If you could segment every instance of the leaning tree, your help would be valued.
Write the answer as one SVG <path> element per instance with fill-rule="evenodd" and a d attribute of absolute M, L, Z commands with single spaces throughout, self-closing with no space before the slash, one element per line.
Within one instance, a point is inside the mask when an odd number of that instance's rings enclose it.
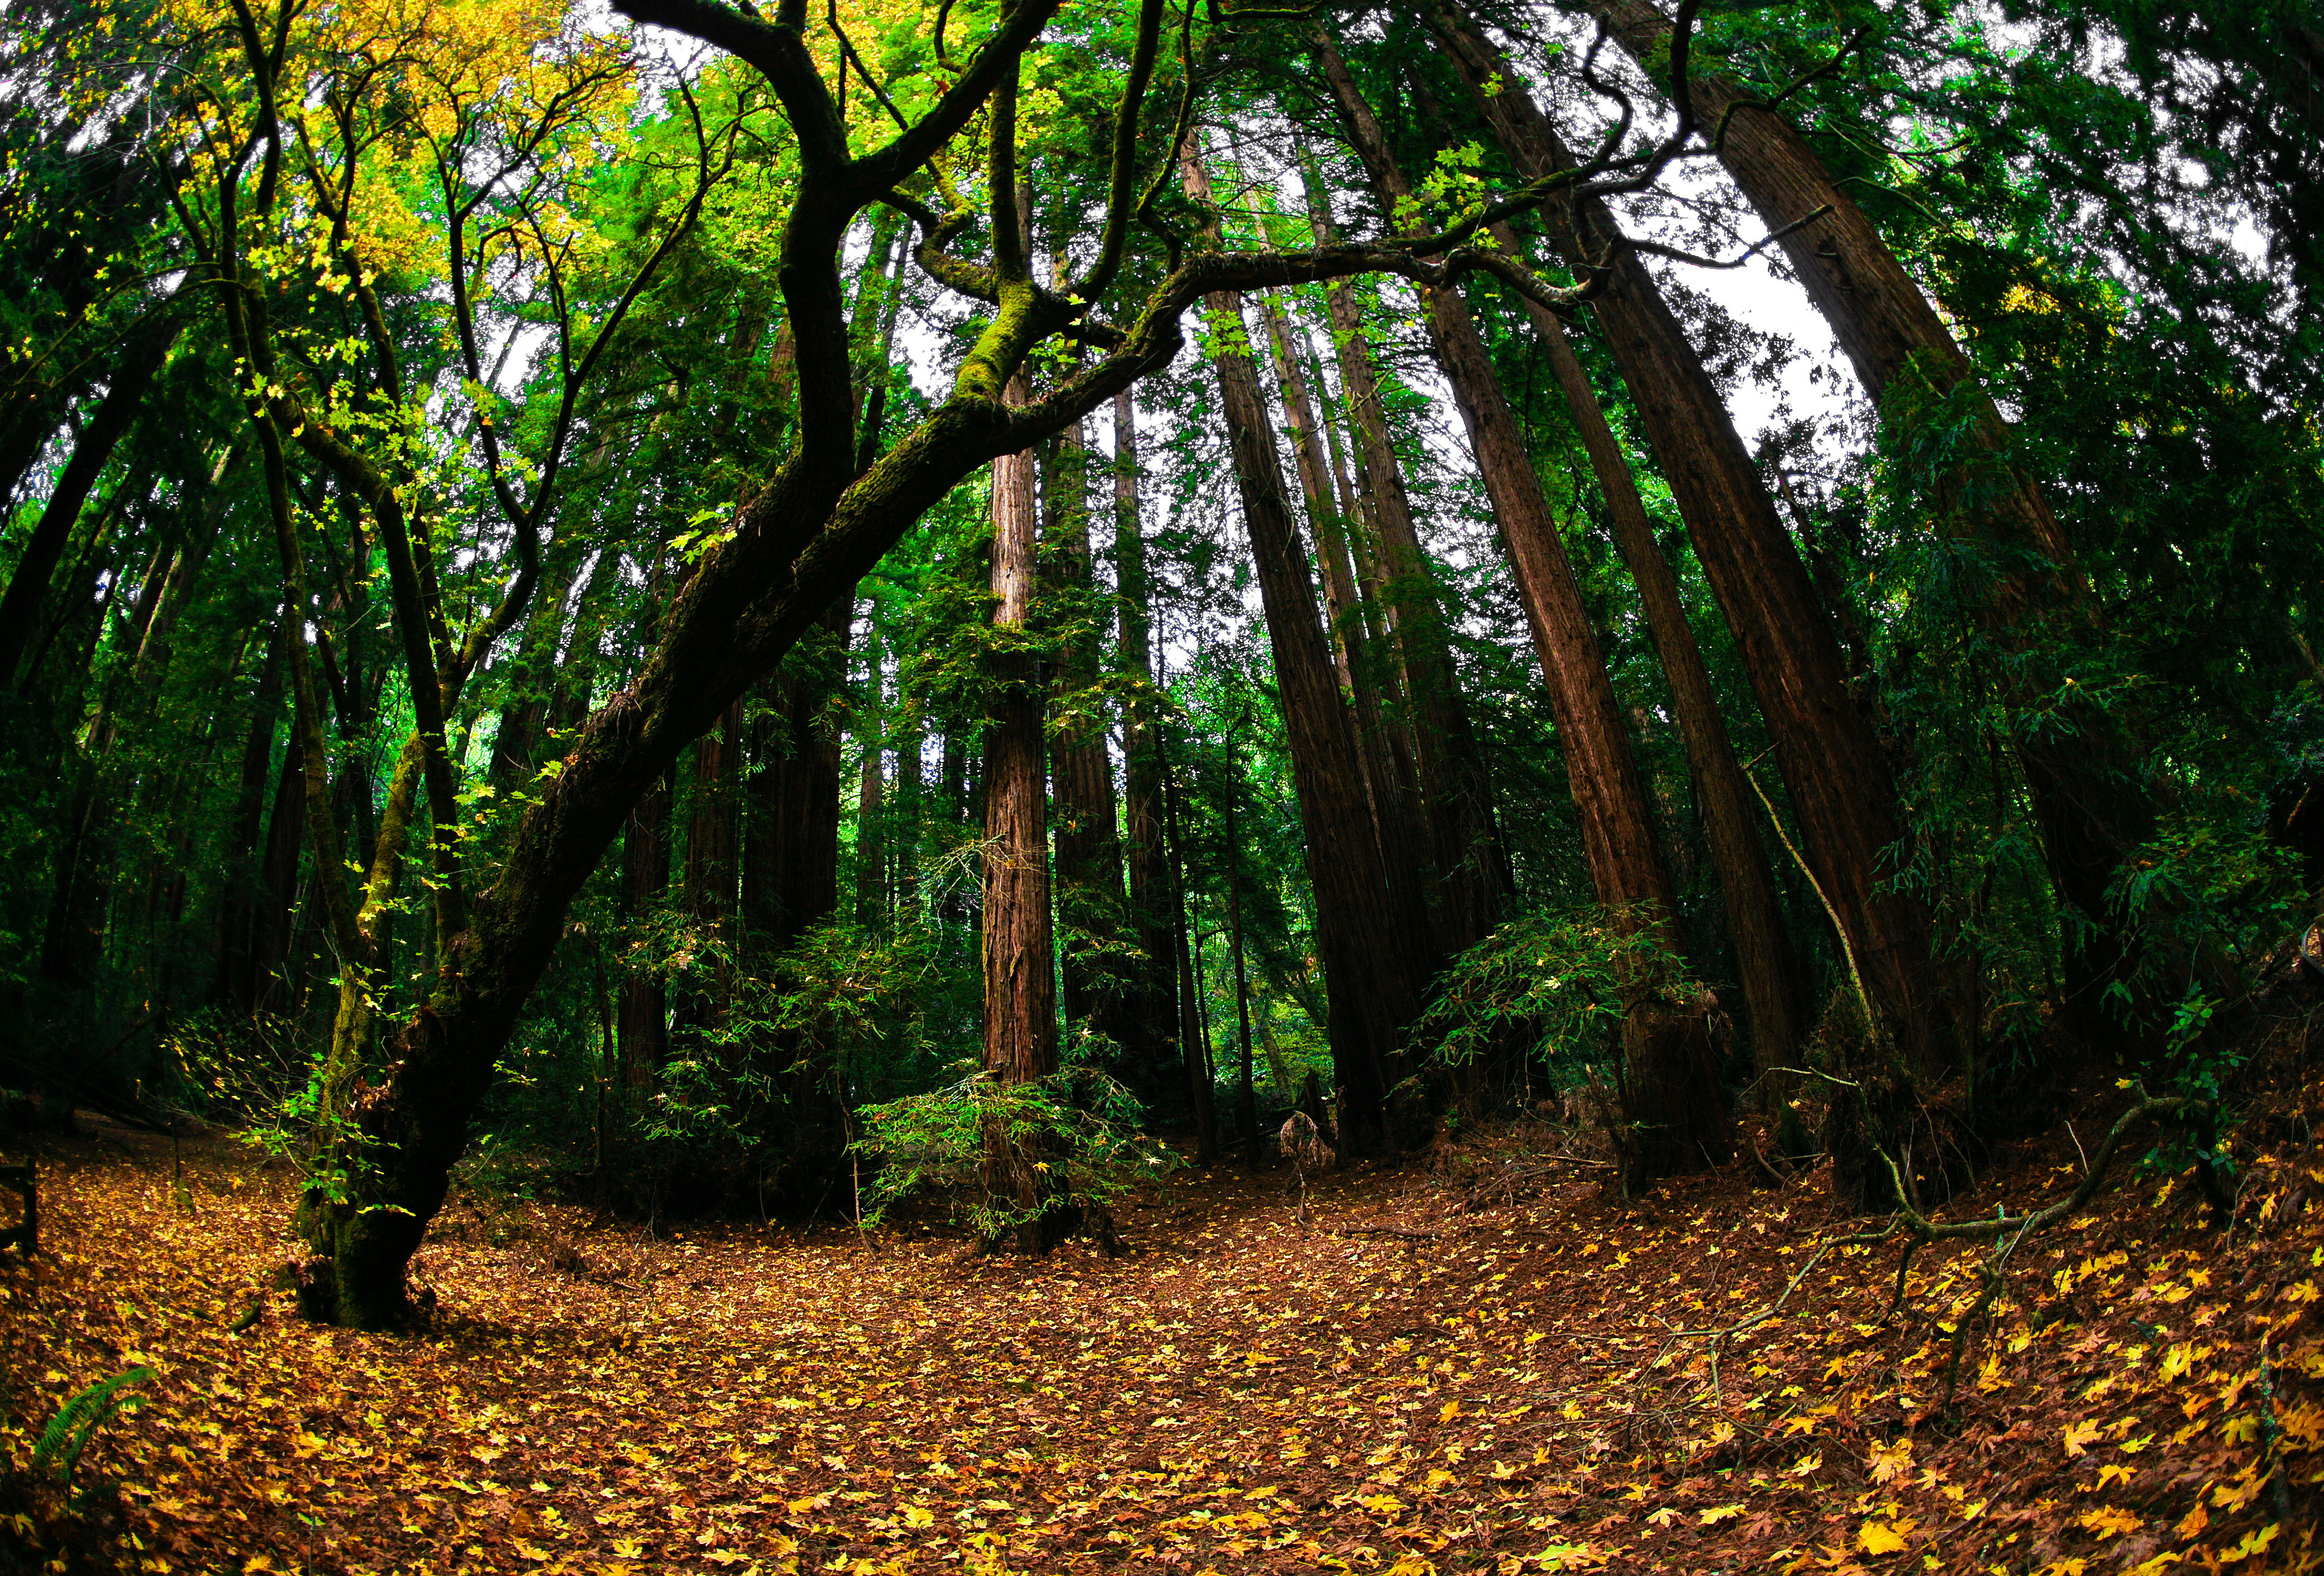
<path fill-rule="evenodd" d="M 1176 161 L 1203 110 L 1203 85 L 1243 27 L 1305 12 L 1022 0 L 992 16 L 851 14 L 786 0 L 768 14 L 698 0 L 626 0 L 625 16 L 714 46 L 772 107 L 711 114 L 683 77 L 672 90 L 692 151 L 638 243 L 582 311 L 560 283 L 581 268 L 554 194 L 583 160 L 555 149 L 557 128 L 602 113 L 635 40 L 588 36 L 554 5 L 443 6 L 428 27 L 400 8 L 272 9 L 232 0 L 223 14 L 186 5 L 185 141 L 192 173 L 178 210 L 199 283 L 215 295 L 233 349 L 290 607 L 311 607 L 290 459 L 300 454 L 360 512 L 383 563 L 413 723 L 361 882 L 348 885 L 327 804 L 321 700 L 297 617 L 283 620 L 327 925 L 341 969 L 341 1011 L 327 1067 L 325 1146 L 299 1216 L 321 1304 L 342 1324 L 384 1328 L 405 1312 L 405 1275 L 529 996 L 549 965 L 575 897 L 630 815 L 688 744 L 716 725 L 931 506 L 981 468 L 1062 431 L 1176 356 L 1185 311 L 1206 297 L 1386 272 L 1436 290 L 1481 269 L 1554 309 L 1588 295 L 1609 259 L 1582 259 L 1577 284 L 1551 286 L 1481 237 L 1512 214 L 1643 190 L 1702 144 L 1686 119 L 1650 147 L 1600 153 L 1383 238 L 1280 252 L 1226 250 L 1177 195 Z M 581 722 L 492 854 L 457 831 L 463 811 L 446 720 L 453 701 L 535 596 L 569 453 L 589 441 L 587 382 L 618 349 L 623 320 L 748 140 L 782 144 L 767 294 L 782 317 L 797 415 L 788 451 L 747 497 L 696 538 L 633 677 Z M 435 184 L 456 382 L 474 412 L 455 435 L 502 518 L 499 588 L 460 619 L 446 616 L 420 446 L 379 413 L 416 405 L 394 377 L 399 337 L 370 290 L 355 166 L 384 150 Z M 844 264 L 858 218 L 882 206 L 911 222 L 917 266 L 973 305 L 972 337 L 942 398 L 883 450 L 862 441 Z M 468 295 L 500 256 L 515 260 L 552 332 L 557 371 L 539 408 L 500 421 Z M 377 1028 L 379 944 L 366 926 L 407 862 L 425 876 L 435 943 L 422 1003 L 401 1022 Z M 1061 56 L 1076 62 L 1078 102 L 1104 105 L 1093 134 L 1040 142 L 1041 159 L 1085 165 L 1038 218 L 1063 270 L 1026 242 L 1033 75 Z M 356 329 L 332 349 L 371 368 L 369 386 L 347 397 L 315 344 L 279 324 L 286 275 L 312 264 L 353 309 Z M 1326 978 L 1333 1043 L 1358 1043 L 1363 980 Z"/>

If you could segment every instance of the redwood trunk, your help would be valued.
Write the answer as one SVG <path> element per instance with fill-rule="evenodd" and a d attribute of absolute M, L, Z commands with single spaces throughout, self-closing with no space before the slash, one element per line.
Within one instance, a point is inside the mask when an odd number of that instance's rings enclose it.
<path fill-rule="evenodd" d="M 1416 987 L 1408 942 L 1400 945 L 1388 922 L 1387 879 L 1371 823 L 1351 718 L 1342 702 L 1318 616 L 1309 561 L 1286 494 L 1273 427 L 1250 356 L 1223 350 L 1213 357 L 1244 516 L 1257 568 L 1292 762 L 1315 908 L 1316 941 L 1323 969 L 1331 1041 L 1343 1110 L 1342 1135 L 1358 1153 L 1385 1141 L 1385 1095 L 1401 1061 L 1401 1038 L 1414 1014 Z M 1191 140 L 1180 156 L 1188 194 L 1207 204 L 1209 184 Z M 1241 323 L 1240 293 L 1222 290 L 1204 298 L 1214 319 Z"/>
<path fill-rule="evenodd" d="M 665 900 L 671 867 L 671 797 L 669 774 L 665 774 L 632 808 L 624 823 L 622 859 L 622 915 L 634 925 L 649 921 Z M 669 1049 L 666 978 L 656 960 L 650 962 L 632 953 L 632 965 L 622 982 L 617 1016 L 617 1031 L 623 1084 L 640 1100 L 666 1061 Z"/>
<path fill-rule="evenodd" d="M 1346 542 L 1347 524 L 1336 506 L 1305 384 L 1280 308 L 1270 295 L 1259 298 L 1260 317 L 1266 322 L 1291 435 L 1296 470 L 1314 529 L 1340 680 L 1352 705 L 1367 793 L 1387 877 L 1389 909 L 1397 932 L 1416 940 L 1416 974 L 1431 978 L 1445 957 L 1430 941 L 1436 933 L 1422 867 L 1423 829 L 1400 783 L 1372 663 L 1366 659 L 1362 610 Z"/>
<path fill-rule="evenodd" d="M 706 1036 L 724 1024 L 733 969 L 733 949 L 739 940 L 734 923 L 740 846 L 740 787 L 744 703 L 739 699 L 729 707 L 717 727 L 696 740 L 681 893 L 693 933 L 689 950 L 708 954 L 695 969 L 695 981 L 685 996 L 679 1027 L 701 1054 L 709 1054 Z"/>
<path fill-rule="evenodd" d="M 881 712 L 883 704 L 881 653 L 877 639 L 866 638 L 866 654 L 869 670 L 859 702 L 858 746 L 860 754 L 856 816 L 854 914 L 858 924 L 870 930 L 885 925 L 888 907 L 886 788 Z"/>
<path fill-rule="evenodd" d="M 1095 712 L 1076 719 L 1064 719 L 1067 730 L 1051 746 L 1058 824 L 1055 830 L 1057 918 L 1067 934 L 1061 968 L 1065 1020 L 1120 1043 L 1126 1016 L 1123 987 L 1109 964 L 1121 930 L 1122 872 L 1120 829 L 1102 715 Z M 1095 605 L 1087 504 L 1086 445 L 1083 422 L 1074 422 L 1058 433 L 1046 482 L 1045 557 L 1064 586 L 1085 606 Z M 1098 649 L 1093 636 L 1071 644 L 1061 655 L 1056 688 L 1065 696 L 1084 689 L 1097 678 Z"/>
<path fill-rule="evenodd" d="M 1788 1061 L 1801 1029 L 1794 963 L 1752 794 L 1743 776 L 1676 579 L 1660 548 L 1628 462 L 1556 314 L 1527 297 L 1525 303 L 1562 391 L 1606 504 L 1613 535 L 1637 591 L 1669 686 L 1714 867 L 1720 879 L 1742 985 L 1755 1062 L 1762 1071 Z M 1503 246 L 1516 250 L 1516 237 L 1504 228 L 1496 232 Z"/>
<path fill-rule="evenodd" d="M 1386 607 L 1399 653 L 1413 722 L 1414 762 L 1429 817 L 1438 891 L 1434 908 L 1443 953 L 1454 956 L 1480 941 L 1498 923 L 1510 888 L 1507 863 L 1496 831 L 1489 777 L 1456 675 L 1443 593 L 1421 548 L 1353 290 L 1342 281 L 1326 287 L 1326 300 L 1342 383 L 1360 453 L 1385 577 Z M 1312 224 L 1320 245 L 1339 239 L 1325 189 L 1313 179 L 1305 181 Z"/>
<path fill-rule="evenodd" d="M 1973 615 L 2002 642 L 2002 690 L 2014 703 L 2043 709 L 2044 725 L 2016 741 L 2050 868 L 2061 897 L 2112 935 L 2081 942 L 2069 926 L 2070 987 L 2086 1034 L 2099 1027 L 2098 994 L 2128 962 L 2107 893 L 2125 858 L 2153 836 L 2154 814 L 2129 739 L 2114 716 L 2094 704 L 2055 706 L 2062 679 L 2054 658 L 2030 666 L 2023 660 L 2054 638 L 2040 624 L 2062 612 L 2077 623 L 2088 615 L 2089 597 L 2071 545 L 2034 479 L 1997 458 L 2008 441 L 2007 423 L 1979 387 L 1971 364 L 1872 222 L 1790 122 L 1722 74 L 1691 74 L 1690 93 L 1706 131 L 1725 127 L 1720 160 L 1772 232 L 1800 223 L 1778 243 L 1877 406 L 1894 418 L 1908 400 L 1971 389 L 1977 421 L 1970 436 L 1990 463 L 1947 479 L 1945 503 L 1956 531 L 2014 552 L 2036 552 L 2049 567 L 2003 574 Z M 1670 22 L 1647 0 L 1592 0 L 1591 9 L 1640 64 L 1666 80 Z"/>
<path fill-rule="evenodd" d="M 1044 702 L 1036 663 L 1028 655 L 1006 654 L 994 658 L 1004 693 L 985 741 L 985 810 L 982 927 L 984 1069 L 1002 1086 L 1046 1080 L 1057 1069 L 1045 772 Z M 1035 591 L 1038 522 L 1036 453 L 1028 449 L 993 461 L 992 500 L 994 534 L 991 580 L 996 630 L 1020 631 L 1028 620 Z M 1055 1244 L 1060 1228 L 1054 1210 L 1043 1208 L 1044 1183 L 1038 1150 L 1011 1137 L 996 1123 L 986 1134 L 985 1185 L 989 1192 L 1029 1216 L 1015 1230 L 1019 1249 L 1038 1255 Z M 1028 403 L 1030 391 L 1021 372 L 1009 385 L 1009 403 Z"/>
<path fill-rule="evenodd" d="M 1950 1005 L 1939 991 L 1931 956 L 1931 914 L 1918 900 L 1886 886 L 1900 831 L 1895 785 L 1873 729 L 1849 693 L 1831 623 L 1727 411 L 1648 272 L 1599 204 L 1584 204 L 1577 231 L 1570 205 L 1554 202 L 1543 209 L 1553 240 L 1570 260 L 1608 259 L 1609 286 L 1591 301 L 1759 701 L 1817 885 L 1833 907 L 1877 1016 L 1914 1071 L 1938 1077 L 1961 1047 Z M 1572 167 L 1572 156 L 1500 55 L 1471 35 L 1455 34 L 1452 56 L 1510 158 L 1527 180 Z"/>
<path fill-rule="evenodd" d="M 1596 897 L 1624 929 L 1654 931 L 1673 951 L 1681 950 L 1674 893 L 1657 842 L 1653 805 L 1630 750 L 1623 714 L 1606 669 L 1601 649 L 1517 421 L 1500 387 L 1486 347 L 1457 291 L 1425 292 L 1430 338 L 1462 415 L 1513 570 L 1547 685 Z M 1699 1169 L 1727 1158 L 1732 1137 L 1702 1014 L 1680 1010 L 1643 988 L 1635 992 L 1625 1016 L 1631 1175 L 1639 1180 Z M 1321 40 L 1317 51 L 1351 137 L 1388 212 L 1409 199 L 1412 190 L 1389 153 L 1382 129 L 1330 41 Z"/>
<path fill-rule="evenodd" d="M 1163 839 L 1162 774 L 1151 701 L 1140 698 L 1125 708 L 1122 725 L 1125 788 L 1123 839 L 1131 918 L 1141 954 L 1132 999 L 1124 1016 L 1124 1046 L 1130 1065 L 1139 1071 L 1146 1090 L 1158 1093 L 1165 1086 L 1165 1058 L 1176 1027 L 1176 972 Z M 1135 408 L 1132 394 L 1124 390 L 1113 402 L 1115 484 L 1114 547 L 1121 663 L 1130 680 L 1149 687 L 1156 681 L 1150 646 L 1150 585 L 1140 518 Z"/>

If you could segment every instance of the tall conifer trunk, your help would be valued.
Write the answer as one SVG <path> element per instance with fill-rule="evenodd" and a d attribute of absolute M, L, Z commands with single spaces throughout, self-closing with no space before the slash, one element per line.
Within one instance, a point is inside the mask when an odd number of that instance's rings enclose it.
<path fill-rule="evenodd" d="M 1788 1061 L 1801 1028 L 1797 976 L 1755 802 L 1742 773 L 1674 575 L 1659 545 L 1626 458 L 1557 315 L 1528 297 L 1524 301 L 1600 486 L 1618 550 L 1630 572 L 1668 683 L 1737 956 L 1755 1061 L 1762 1071 Z M 1521 256 L 1517 237 L 1504 226 L 1495 231 L 1500 244 Z"/>
<path fill-rule="evenodd" d="M 1600 204 L 1585 204 L 1576 229 L 1571 206 L 1552 203 L 1543 209 L 1553 241 L 1570 260 L 1608 259 L 1609 286 L 1591 301 L 1759 700 L 1817 885 L 1836 913 L 1844 945 L 1876 1015 L 1914 1074 L 1941 1077 L 1968 1033 L 1939 990 L 1932 959 L 1932 917 L 1921 902 L 1887 885 L 1892 851 L 1901 834 L 1895 784 L 1874 730 L 1848 691 L 1830 614 L 1820 602 L 1770 496 L 1706 372 L 1647 272 Z M 1503 58 L 1454 50 L 1453 60 L 1519 173 L 1531 180 L 1572 166 L 1572 155 Z"/>
<path fill-rule="evenodd" d="M 857 924 L 871 929 L 885 925 L 888 907 L 886 787 L 884 749 L 882 667 L 878 640 L 866 636 L 868 671 L 859 702 L 857 737 L 859 754 L 854 883 L 854 913 Z"/>
<path fill-rule="evenodd" d="M 1123 981 L 1112 976 L 1109 961 L 1122 928 L 1122 868 L 1120 825 L 1102 713 L 1093 709 L 1051 744 L 1057 820 L 1056 831 L 1057 914 L 1068 936 L 1061 969 L 1066 1022 L 1090 1027 L 1120 1043 L 1128 1015 Z M 1095 594 L 1087 505 L 1087 447 L 1083 422 L 1068 422 L 1055 440 L 1045 487 L 1044 558 L 1061 585 L 1094 606 Z M 1099 645 L 1094 630 L 1061 653 L 1056 689 L 1070 695 L 1097 679 Z M 1060 284 L 1065 283 L 1063 258 L 1058 259 Z"/>
<path fill-rule="evenodd" d="M 1519 423 L 1501 389 L 1485 345 L 1457 291 L 1425 292 L 1430 339 L 1461 410 L 1509 559 L 1547 684 L 1595 895 L 1624 928 L 1653 931 L 1674 951 L 1681 950 L 1674 893 L 1656 836 L 1653 806 L 1631 751 L 1624 718 L 1553 513 L 1543 493 Z M 1642 979 L 1626 1006 L 1631 1174 L 1642 1180 L 1724 1160 L 1732 1142 L 1702 1013 L 1668 1004 Z M 1383 130 L 1329 38 L 1318 33 L 1317 53 L 1348 131 L 1388 212 L 1410 200 L 1412 190 L 1388 150 Z"/>
<path fill-rule="evenodd" d="M 1130 1010 L 1124 1015 L 1124 1043 L 1130 1067 L 1139 1071 L 1149 1093 L 1163 1089 L 1167 1048 L 1176 1033 L 1176 970 L 1173 933 L 1167 914 L 1170 889 L 1165 866 L 1161 765 L 1152 703 L 1140 699 L 1124 709 L 1122 722 L 1125 788 L 1123 840 L 1131 919 L 1141 954 Z M 1134 398 L 1126 389 L 1114 399 L 1114 543 L 1120 659 L 1129 678 L 1151 687 L 1156 679 L 1151 651 L 1151 590 L 1139 505 L 1139 455 Z"/>
<path fill-rule="evenodd" d="M 1385 1095 L 1401 1064 L 1401 1039 L 1415 1013 L 1418 985 L 1410 948 L 1395 937 L 1388 918 L 1387 881 L 1358 763 L 1353 726 L 1341 698 L 1319 620 L 1308 558 L 1286 495 L 1272 421 L 1249 354 L 1223 349 L 1213 355 L 1245 519 L 1257 567 L 1299 802 L 1329 1011 L 1329 1033 L 1342 1100 L 1343 1141 L 1360 1152 L 1385 1141 Z M 1207 208 L 1211 191 L 1192 138 L 1179 158 L 1188 195 Z M 1217 291 L 1204 298 L 1214 318 L 1239 324 L 1242 321 L 1240 292 Z M 1210 245 L 1220 245 L 1215 218 L 1208 225 Z"/>
<path fill-rule="evenodd" d="M 671 796 L 669 774 L 666 772 L 630 811 L 622 833 L 621 911 L 624 919 L 635 924 L 649 919 L 665 900 L 671 866 Z M 641 1101 L 667 1059 L 669 1044 L 667 978 L 659 969 L 637 959 L 623 979 L 616 1018 L 622 1080 L 633 1101 Z"/>
<path fill-rule="evenodd" d="M 1364 660 L 1362 611 L 1346 543 L 1347 524 L 1337 509 L 1304 375 L 1293 348 L 1282 310 L 1272 295 L 1261 295 L 1258 309 L 1266 325 L 1292 440 L 1296 468 L 1316 539 L 1316 550 L 1341 682 L 1352 705 L 1365 785 L 1388 882 L 1391 922 L 1400 934 L 1413 939 L 1416 974 L 1428 978 L 1445 960 L 1433 942 L 1436 927 L 1429 908 L 1422 863 L 1423 826 L 1400 783 L 1372 663 Z"/>
<path fill-rule="evenodd" d="M 1435 905 L 1441 949 L 1449 958 L 1478 943 L 1497 925 L 1510 889 L 1507 864 L 1495 827 L 1489 780 L 1454 669 L 1444 596 L 1422 551 L 1354 292 L 1346 282 L 1333 282 L 1324 292 L 1343 393 L 1361 462 L 1385 584 L 1385 603 L 1401 661 L 1418 778 L 1430 820 L 1438 895 Z M 1340 239 L 1325 187 L 1311 172 L 1302 172 L 1312 226 L 1319 245 Z"/>
<path fill-rule="evenodd" d="M 1042 693 L 1036 662 L 1029 656 L 1006 653 L 992 659 L 1004 691 L 985 742 L 985 843 L 982 921 L 984 1069 L 1004 1086 L 1038 1081 L 1055 1073 L 1057 1064 Z M 1038 528 L 1038 456 L 1029 450 L 997 458 L 992 471 L 993 548 L 991 582 L 995 631 L 1022 632 L 1035 595 Z M 1043 1204 L 1042 1155 L 995 1124 L 986 1134 L 984 1187 L 1027 1216 L 1015 1232 L 1020 1250 L 1038 1254 L 1055 1244 L 1062 1223 Z M 1013 405 L 1030 403 L 1029 382 L 1021 372 L 1010 381 L 1005 397 Z"/>
<path fill-rule="evenodd" d="M 1975 419 L 1968 432 L 1976 456 L 1941 482 L 1941 526 L 2010 555 L 2038 554 L 2038 566 L 2005 570 L 1970 612 L 2003 648 L 1993 667 L 2009 700 L 2043 710 L 2043 724 L 2015 739 L 2058 894 L 2098 928 L 2086 936 L 2068 929 L 2069 1005 L 2086 1034 L 2104 1030 L 2098 998 L 2108 980 L 2128 967 L 2132 944 L 2113 915 L 2107 892 L 2125 858 L 2153 835 L 2155 817 L 2132 742 L 2116 715 L 2093 702 L 2057 700 L 2065 690 L 2057 657 L 2044 647 L 2087 625 L 2090 598 L 2071 544 L 2035 480 L 2001 458 L 2009 441 L 2007 423 L 1979 386 L 1972 365 L 1868 217 L 1788 120 L 1724 74 L 1697 70 L 1689 77 L 1696 115 L 1707 128 L 1726 127 L 1719 150 L 1722 164 L 1772 231 L 1800 224 L 1778 244 L 1849 360 L 1868 398 L 1893 420 L 1907 403 L 1967 393 Z M 1591 8 L 1640 65 L 1667 80 L 1670 23 L 1649 0 L 1593 0 Z"/>
<path fill-rule="evenodd" d="M 711 963 L 697 970 L 698 983 L 684 996 L 679 1031 L 705 1052 L 704 1037 L 725 1023 L 728 993 L 732 987 L 732 950 L 739 941 L 735 921 L 740 843 L 740 802 L 744 705 L 740 698 L 729 707 L 716 728 L 696 741 L 682 886 L 683 899 L 696 946 L 715 949 Z"/>
<path fill-rule="evenodd" d="M 842 737 L 829 705 L 844 663 L 853 598 L 836 602 L 819 626 L 761 687 L 763 709 L 751 742 L 752 770 L 745 783 L 741 910 L 748 941 L 761 975 L 813 925 L 830 918 L 838 907 L 842 793 Z M 772 1191 L 786 1208 L 810 1207 L 843 1171 L 849 1136 L 844 1092 L 821 1038 L 791 1036 L 779 1047 L 785 1129 Z"/>

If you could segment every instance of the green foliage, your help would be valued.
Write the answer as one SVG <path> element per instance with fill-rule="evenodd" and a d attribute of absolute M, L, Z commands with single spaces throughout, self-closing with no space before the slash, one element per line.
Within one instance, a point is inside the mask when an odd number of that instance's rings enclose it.
<path fill-rule="evenodd" d="M 45 1428 L 33 1451 L 32 1460 L 34 1470 L 51 1469 L 69 1489 L 82 1453 L 97 1431 L 121 1414 L 142 1404 L 146 1398 L 134 1390 L 157 1377 L 156 1369 L 139 1365 L 83 1389 L 68 1400 Z"/>
<path fill-rule="evenodd" d="M 1649 926 L 1627 922 L 1621 913 L 1593 907 L 1560 913 L 1536 911 L 1508 921 L 1457 959 L 1440 979 L 1437 994 L 1416 1025 L 1414 1038 L 1445 1065 L 1469 1063 L 1515 1043 L 1578 1078 L 1608 1069 L 1620 1059 L 1619 1028 L 1629 1004 L 1644 999 L 1689 1003 L 1701 994 L 1682 959 Z"/>
<path fill-rule="evenodd" d="M 858 1110 L 864 1132 L 853 1148 L 878 1162 L 879 1171 L 868 1192 L 866 1223 L 877 1222 L 893 1204 L 918 1194 L 938 1195 L 980 1239 L 989 1241 L 1063 1203 L 1094 1214 L 1130 1190 L 1167 1174 L 1176 1163 L 1175 1154 L 1137 1131 L 1142 1109 L 1129 1089 L 1093 1068 L 1080 1065 L 1037 1080 L 1009 1085 L 980 1069 L 939 1089 Z M 1030 1206 L 993 1188 L 987 1156 L 996 1149 L 1010 1154 L 1043 1157 L 1030 1162 L 1045 1183 L 1039 1200 Z"/>

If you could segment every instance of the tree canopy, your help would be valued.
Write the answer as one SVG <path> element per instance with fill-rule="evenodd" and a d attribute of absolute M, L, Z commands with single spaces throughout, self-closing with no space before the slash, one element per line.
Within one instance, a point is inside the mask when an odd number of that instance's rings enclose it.
<path fill-rule="evenodd" d="M 1432 0 L 1426 6 L 632 0 L 608 12 L 537 0 L 37 0 L 0 18 L 0 489 L 4 1081 L 139 1119 L 231 1122 L 299 1160 L 309 1312 L 374 1329 L 409 1316 L 405 1270 L 458 1168 L 525 1166 L 621 1210 L 823 1210 L 945 1189 L 989 1245 L 1118 1239 L 1110 1204 L 1170 1152 L 1257 1154 L 1295 1110 L 1339 1154 L 1393 1154 L 1518 1103 L 1586 1112 L 1623 1187 L 1724 1163 L 1743 1118 L 1770 1155 L 1827 1155 L 1850 1203 L 1935 1208 L 2062 1067 L 2096 1053 L 2135 1071 L 2204 1156 L 2243 1052 L 2231 1026 L 2313 932 L 2324 869 L 2316 148 L 2324 145 L 2324 23 L 2292 3 L 2179 17 L 2125 5 L 1677 6 L 1637 0 Z"/>

